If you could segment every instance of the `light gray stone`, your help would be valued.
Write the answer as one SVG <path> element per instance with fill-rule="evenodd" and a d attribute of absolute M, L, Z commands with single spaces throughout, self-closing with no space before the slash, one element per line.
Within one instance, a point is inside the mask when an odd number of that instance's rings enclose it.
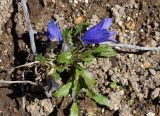
<path fill-rule="evenodd" d="M 156 88 L 151 94 L 151 98 L 154 99 L 158 97 L 160 92 L 160 88 Z"/>

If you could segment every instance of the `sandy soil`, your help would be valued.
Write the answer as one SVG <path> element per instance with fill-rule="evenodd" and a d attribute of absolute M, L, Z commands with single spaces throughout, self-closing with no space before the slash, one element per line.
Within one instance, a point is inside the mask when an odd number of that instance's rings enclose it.
<path fill-rule="evenodd" d="M 98 21 L 104 17 L 113 17 L 113 23 L 111 27 L 117 34 L 116 39 L 121 43 L 125 43 L 142 46 L 155 47 L 160 45 L 160 0 L 33 0 L 26 0 L 29 8 L 31 21 L 35 30 L 42 33 L 46 28 L 48 22 L 52 17 L 56 20 L 58 25 L 61 29 L 66 28 L 72 28 L 75 24 L 75 19 L 80 16 L 84 17 L 85 21 L 89 22 L 91 25 L 95 25 Z M 109 107 L 97 106 L 96 116 L 114 116 L 118 115 L 123 116 L 160 116 L 160 52 L 152 52 L 132 51 L 128 49 L 120 49 L 119 53 L 116 57 L 106 58 L 99 58 L 94 60 L 91 65 L 88 66 L 91 71 L 96 75 L 96 84 L 95 89 L 108 97 Z M 6 80 L 20 80 L 23 70 L 17 70 L 12 74 L 8 74 L 3 70 L 9 69 L 14 66 L 17 66 L 25 63 L 29 53 L 29 43 L 24 30 L 23 14 L 20 2 L 17 0 L 4 0 L 0 2 L 0 55 L 0 78 Z M 41 107 L 45 107 L 44 103 L 48 104 L 48 110 L 44 111 L 42 115 L 68 115 L 68 109 L 70 102 L 70 97 L 65 98 L 59 106 L 61 100 L 35 97 L 37 94 L 32 96 L 32 94 L 24 93 L 28 95 L 26 103 L 27 108 L 25 113 L 21 111 L 21 99 L 24 94 L 20 89 L 21 85 L 6 85 L 0 84 L 0 112 L 5 116 L 9 115 L 13 116 L 26 115 L 30 115 L 30 113 L 34 116 L 37 111 L 42 116 Z M 83 97 L 79 99 L 80 115 L 86 115 L 87 108 L 92 105 L 87 98 Z M 36 38 L 37 46 L 41 46 L 42 36 Z M 110 86 L 111 82 L 117 82 L 117 86 L 114 90 Z M 35 111 L 29 110 L 29 107 L 38 107 L 40 110 Z M 38 53 L 42 50 L 38 48 Z"/>

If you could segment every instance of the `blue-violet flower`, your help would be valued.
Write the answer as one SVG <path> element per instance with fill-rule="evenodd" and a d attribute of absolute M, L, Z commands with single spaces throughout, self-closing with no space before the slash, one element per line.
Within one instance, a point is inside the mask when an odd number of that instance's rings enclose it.
<path fill-rule="evenodd" d="M 48 24 L 47 31 L 47 37 L 49 41 L 56 41 L 57 43 L 61 43 L 62 41 L 62 36 L 60 30 L 55 23 L 54 20 L 51 19 Z"/>
<path fill-rule="evenodd" d="M 117 33 L 108 30 L 109 26 L 110 27 L 112 20 L 111 18 L 103 18 L 99 23 L 91 28 L 86 32 L 84 34 L 82 37 L 82 40 L 84 44 L 97 44 L 107 41 L 118 42 L 112 37 Z"/>

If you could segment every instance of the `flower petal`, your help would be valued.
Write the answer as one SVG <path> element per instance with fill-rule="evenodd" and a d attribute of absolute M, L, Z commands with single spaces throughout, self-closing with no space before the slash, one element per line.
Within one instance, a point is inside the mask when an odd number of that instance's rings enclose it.
<path fill-rule="evenodd" d="M 100 28 L 104 29 L 108 29 L 110 27 L 112 20 L 112 18 L 104 18 L 104 22 L 102 27 Z"/>
<path fill-rule="evenodd" d="M 103 18 L 99 23 L 88 30 L 89 31 L 93 31 L 99 29 L 108 29 L 110 27 L 112 20 L 111 18 Z"/>
<path fill-rule="evenodd" d="M 97 44 L 107 41 L 118 42 L 112 37 L 117 33 L 109 31 L 108 29 L 111 24 L 112 20 L 111 18 L 103 18 L 99 23 L 91 28 L 85 33 L 84 34 L 82 37 L 82 42 L 83 40 L 84 44 Z"/>
<path fill-rule="evenodd" d="M 115 36 L 116 34 L 116 32 L 110 31 L 109 32 L 111 37 Z"/>
<path fill-rule="evenodd" d="M 82 40 L 84 43 L 85 44 L 98 44 L 102 42 L 109 41 L 117 42 L 116 41 L 116 40 L 112 38 L 114 34 L 112 34 L 114 33 L 104 29 L 98 29 L 100 30 L 89 31 L 88 33 L 88 31 L 83 35 Z"/>
<path fill-rule="evenodd" d="M 48 24 L 47 31 L 47 36 L 49 41 L 54 41 L 54 40 L 58 42 L 59 44 L 62 40 L 62 36 L 60 32 L 60 30 L 57 26 L 53 20 L 50 20 Z"/>

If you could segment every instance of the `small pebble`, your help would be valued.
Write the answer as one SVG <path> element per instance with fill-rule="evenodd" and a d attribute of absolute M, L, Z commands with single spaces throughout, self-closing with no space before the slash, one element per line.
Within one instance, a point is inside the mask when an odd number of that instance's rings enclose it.
<path fill-rule="evenodd" d="M 120 22 L 117 22 L 119 26 L 123 27 L 121 26 L 123 26 L 123 22 L 122 21 L 118 21 Z"/>
<path fill-rule="evenodd" d="M 155 38 L 156 40 L 160 40 L 160 32 L 156 31 L 155 32 Z"/>
<path fill-rule="evenodd" d="M 74 3 L 77 4 L 78 2 L 78 0 L 74 0 Z"/>
<path fill-rule="evenodd" d="M 113 75 L 114 71 L 113 73 L 113 70 L 109 70 L 108 73 L 110 76 Z"/>
<path fill-rule="evenodd" d="M 55 3 L 55 0 L 52 0 L 52 3 Z"/>
<path fill-rule="evenodd" d="M 131 30 L 135 28 L 135 22 L 130 20 L 130 21 L 127 22 L 126 25 L 125 25 L 128 30 Z"/>
<path fill-rule="evenodd" d="M 119 39 L 120 43 L 123 43 L 125 38 L 121 35 L 119 35 L 118 41 Z"/>
<path fill-rule="evenodd" d="M 115 22 L 119 23 L 117 22 L 121 21 L 122 17 L 125 17 L 126 16 L 124 7 L 123 7 L 119 5 L 115 5 L 112 9 L 111 7 L 111 10 L 115 18 Z"/>
<path fill-rule="evenodd" d="M 84 16 L 78 16 L 80 17 L 76 17 L 74 21 L 75 22 L 73 23 L 77 25 L 84 21 Z"/>
<path fill-rule="evenodd" d="M 73 0 L 69 0 L 69 3 L 73 3 Z"/>
<path fill-rule="evenodd" d="M 155 75 L 153 76 L 157 75 L 155 70 L 153 69 L 149 69 L 149 72 L 153 75 Z"/>
<path fill-rule="evenodd" d="M 124 94 L 124 90 L 120 90 L 120 95 L 123 96 Z"/>
<path fill-rule="evenodd" d="M 155 40 L 151 40 L 150 45 L 152 47 L 156 47 L 157 46 L 157 42 Z"/>
<path fill-rule="evenodd" d="M 151 96 L 152 100 L 158 97 L 160 93 L 160 88 L 156 88 L 151 94 Z"/>
<path fill-rule="evenodd" d="M 130 54 L 128 55 L 130 59 L 131 58 L 135 55 L 133 54 Z"/>
<path fill-rule="evenodd" d="M 145 68 L 145 69 L 150 67 L 152 65 L 148 62 L 146 62 L 140 66 L 144 68 Z"/>
<path fill-rule="evenodd" d="M 105 111 L 105 109 L 103 107 L 101 111 L 103 114 Z"/>
<path fill-rule="evenodd" d="M 85 3 L 88 4 L 88 0 L 85 0 Z"/>
<path fill-rule="evenodd" d="M 160 24 L 155 21 L 154 23 L 154 27 L 157 28 L 158 28 L 159 25 Z"/>
<path fill-rule="evenodd" d="M 151 112 L 150 112 L 145 115 L 147 116 L 155 116 L 155 113 Z"/>

